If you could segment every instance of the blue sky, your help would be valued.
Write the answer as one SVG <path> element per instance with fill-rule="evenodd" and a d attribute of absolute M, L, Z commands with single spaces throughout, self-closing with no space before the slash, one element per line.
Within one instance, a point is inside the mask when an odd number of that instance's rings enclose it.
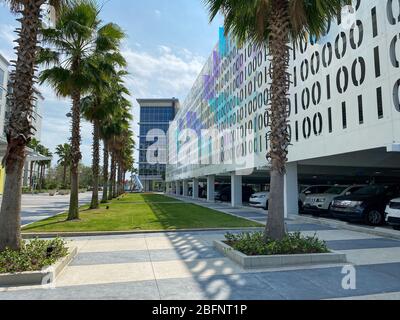
<path fill-rule="evenodd" d="M 203 65 L 218 40 L 218 31 L 223 22 L 220 16 L 210 25 L 207 12 L 201 0 L 109 0 L 103 2 L 102 18 L 104 22 L 113 22 L 119 24 L 124 30 L 128 36 L 123 45 L 123 53 L 128 62 L 130 75 L 127 79 L 127 84 L 132 93 L 133 111 L 135 120 L 132 125 L 135 131 L 138 131 L 139 110 L 136 102 L 136 98 L 162 98 L 177 97 L 183 100 L 188 93 Z M 42 143 L 53 151 L 58 144 L 67 142 L 70 135 L 70 128 L 69 121 L 65 116 L 69 111 L 71 103 L 67 100 L 61 100 L 55 97 L 51 89 L 43 85 L 40 89 L 46 99 L 43 105 L 43 116 Z M 17 24 L 15 18 L 5 6 L 0 6 L 0 53 L 9 59 L 13 58 L 13 41 L 15 37 L 13 31 Z M 90 166 L 91 156 L 91 125 L 83 122 L 82 129 L 82 150 L 84 163 Z"/>

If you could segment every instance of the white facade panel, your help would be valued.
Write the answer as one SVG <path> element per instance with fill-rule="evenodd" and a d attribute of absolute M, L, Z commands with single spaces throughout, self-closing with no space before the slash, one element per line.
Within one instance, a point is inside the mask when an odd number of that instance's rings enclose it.
<path fill-rule="evenodd" d="M 291 145 L 289 149 L 289 162 L 293 162 L 389 146 L 400 141 L 400 103 L 399 99 L 400 69 L 400 9 L 398 1 L 384 0 L 354 0 L 354 12 L 332 22 L 326 35 L 317 42 L 302 43 L 291 55 L 290 68 L 293 83 L 290 89 L 290 113 Z M 167 180 L 190 178 L 269 166 L 265 156 L 268 146 L 268 90 L 271 79 L 268 72 L 270 64 L 266 49 L 247 45 L 238 49 L 232 39 L 221 39 L 177 115 L 169 137 L 169 164 L 167 170 Z M 211 143 L 209 138 L 198 138 L 205 129 L 217 130 L 216 140 Z M 235 156 L 228 152 L 231 147 L 235 148 Z M 207 160 L 211 158 L 215 160 L 199 163 L 198 159 Z M 234 136 L 234 145 L 228 142 Z"/>

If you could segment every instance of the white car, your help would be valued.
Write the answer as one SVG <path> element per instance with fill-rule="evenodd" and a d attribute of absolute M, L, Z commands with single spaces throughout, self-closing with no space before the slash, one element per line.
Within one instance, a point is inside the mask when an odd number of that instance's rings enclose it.
<path fill-rule="evenodd" d="M 390 225 L 396 230 L 400 230 L 400 198 L 391 201 L 388 205 L 386 209 L 386 222 Z"/>
<path fill-rule="evenodd" d="M 249 202 L 250 206 L 258 208 L 262 208 L 266 210 L 268 210 L 269 196 L 269 192 L 258 192 L 260 193 L 256 193 L 251 196 Z"/>
<path fill-rule="evenodd" d="M 364 185 L 354 185 L 352 186 L 333 186 L 325 191 L 324 193 L 319 194 L 315 194 L 307 196 L 304 202 L 303 210 L 307 213 L 310 213 L 318 217 L 320 214 L 329 213 L 330 207 L 333 200 L 337 197 L 347 195 L 351 195 L 355 192 L 366 186 Z"/>
<path fill-rule="evenodd" d="M 307 197 L 308 196 L 314 194 L 319 194 L 323 193 L 327 190 L 333 186 L 331 185 L 316 185 L 312 186 L 303 186 L 300 188 L 299 199 L 299 208 L 301 213 L 303 210 L 304 202 Z"/>

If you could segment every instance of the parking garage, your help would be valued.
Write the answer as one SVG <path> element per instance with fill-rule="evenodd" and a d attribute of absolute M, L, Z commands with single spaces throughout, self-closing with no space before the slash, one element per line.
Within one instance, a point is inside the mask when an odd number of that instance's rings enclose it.
<path fill-rule="evenodd" d="M 285 179 L 285 214 L 299 214 L 299 188 L 309 185 L 361 185 L 400 184 L 400 112 L 399 89 L 400 77 L 398 29 L 400 23 L 390 18 L 396 12 L 392 1 L 385 1 L 387 5 L 377 6 L 375 1 L 367 0 L 357 3 L 349 19 L 354 23 L 344 23 L 340 17 L 331 23 L 324 37 L 316 41 L 303 42 L 292 52 L 289 69 L 292 74 L 288 112 L 291 141 Z M 213 201 L 223 185 L 232 206 L 241 206 L 246 198 L 243 190 L 250 187 L 255 192 L 268 190 L 269 180 L 269 164 L 265 157 L 269 144 L 269 102 L 270 64 L 267 48 L 256 47 L 249 43 L 238 48 L 233 40 L 229 38 L 221 41 L 228 47 L 221 51 L 221 43 L 216 46 L 176 117 L 169 136 L 169 162 L 167 169 L 168 192 L 184 195 L 203 196 L 209 201 Z M 225 164 L 221 155 L 226 146 L 219 141 L 231 135 L 246 156 L 245 165 Z M 219 160 L 217 164 L 188 164 L 179 159 L 180 151 L 186 148 L 186 157 L 215 158 Z M 202 129 L 215 130 L 218 136 L 215 143 L 210 145 L 209 139 L 194 138 Z"/>

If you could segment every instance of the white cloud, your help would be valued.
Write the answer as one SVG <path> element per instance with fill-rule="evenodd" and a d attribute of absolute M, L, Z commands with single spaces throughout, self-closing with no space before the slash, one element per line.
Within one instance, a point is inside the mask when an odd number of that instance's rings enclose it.
<path fill-rule="evenodd" d="M 160 18 L 161 16 L 161 11 L 159 10 L 155 10 L 155 14 L 157 18 Z"/>
<path fill-rule="evenodd" d="M 161 44 L 153 54 L 137 49 L 133 49 L 126 46 L 123 53 L 127 61 L 130 75 L 126 79 L 127 85 L 131 91 L 134 105 L 133 112 L 134 117 L 133 126 L 136 135 L 140 134 L 138 125 L 140 114 L 138 106 L 135 99 L 140 98 L 169 98 L 176 97 L 180 99 L 185 98 L 201 70 L 206 59 L 198 55 L 194 54 L 189 50 L 184 48 L 172 48 Z M 134 157 L 138 160 L 138 151 Z"/>
<path fill-rule="evenodd" d="M 166 97 L 178 97 L 183 98 L 189 91 L 202 68 L 205 60 L 203 57 L 196 55 L 185 49 L 176 50 L 160 44 L 158 52 L 153 54 L 129 48 L 125 48 L 123 53 L 128 62 L 128 66 L 130 74 L 127 81 L 135 97 L 145 98 Z"/>
<path fill-rule="evenodd" d="M 133 43 L 130 47 L 125 41 L 123 53 L 128 62 L 128 67 L 130 74 L 126 79 L 126 83 L 132 94 L 131 98 L 134 105 L 133 112 L 134 118 L 132 128 L 138 136 L 139 109 L 136 102 L 136 98 L 169 98 L 176 97 L 182 99 L 187 95 L 203 66 L 205 59 L 185 48 L 177 48 L 165 45 L 160 45 L 152 52 L 146 52 L 140 43 Z M 70 121 L 65 115 L 70 111 L 71 99 L 61 99 L 55 95 L 53 89 L 46 85 L 42 85 L 39 89 L 45 98 L 43 105 L 42 143 L 54 152 L 57 145 L 68 142 L 70 137 Z M 15 27 L 11 25 L 0 24 L 0 52 L 8 59 L 12 59 L 14 55 L 12 49 L 16 44 L 12 42 L 16 37 L 14 31 Z M 82 127 L 82 150 L 84 164 L 91 165 L 91 142 L 92 136 L 90 124 L 83 122 Z M 155 13 L 159 18 L 162 12 L 156 9 Z"/>

